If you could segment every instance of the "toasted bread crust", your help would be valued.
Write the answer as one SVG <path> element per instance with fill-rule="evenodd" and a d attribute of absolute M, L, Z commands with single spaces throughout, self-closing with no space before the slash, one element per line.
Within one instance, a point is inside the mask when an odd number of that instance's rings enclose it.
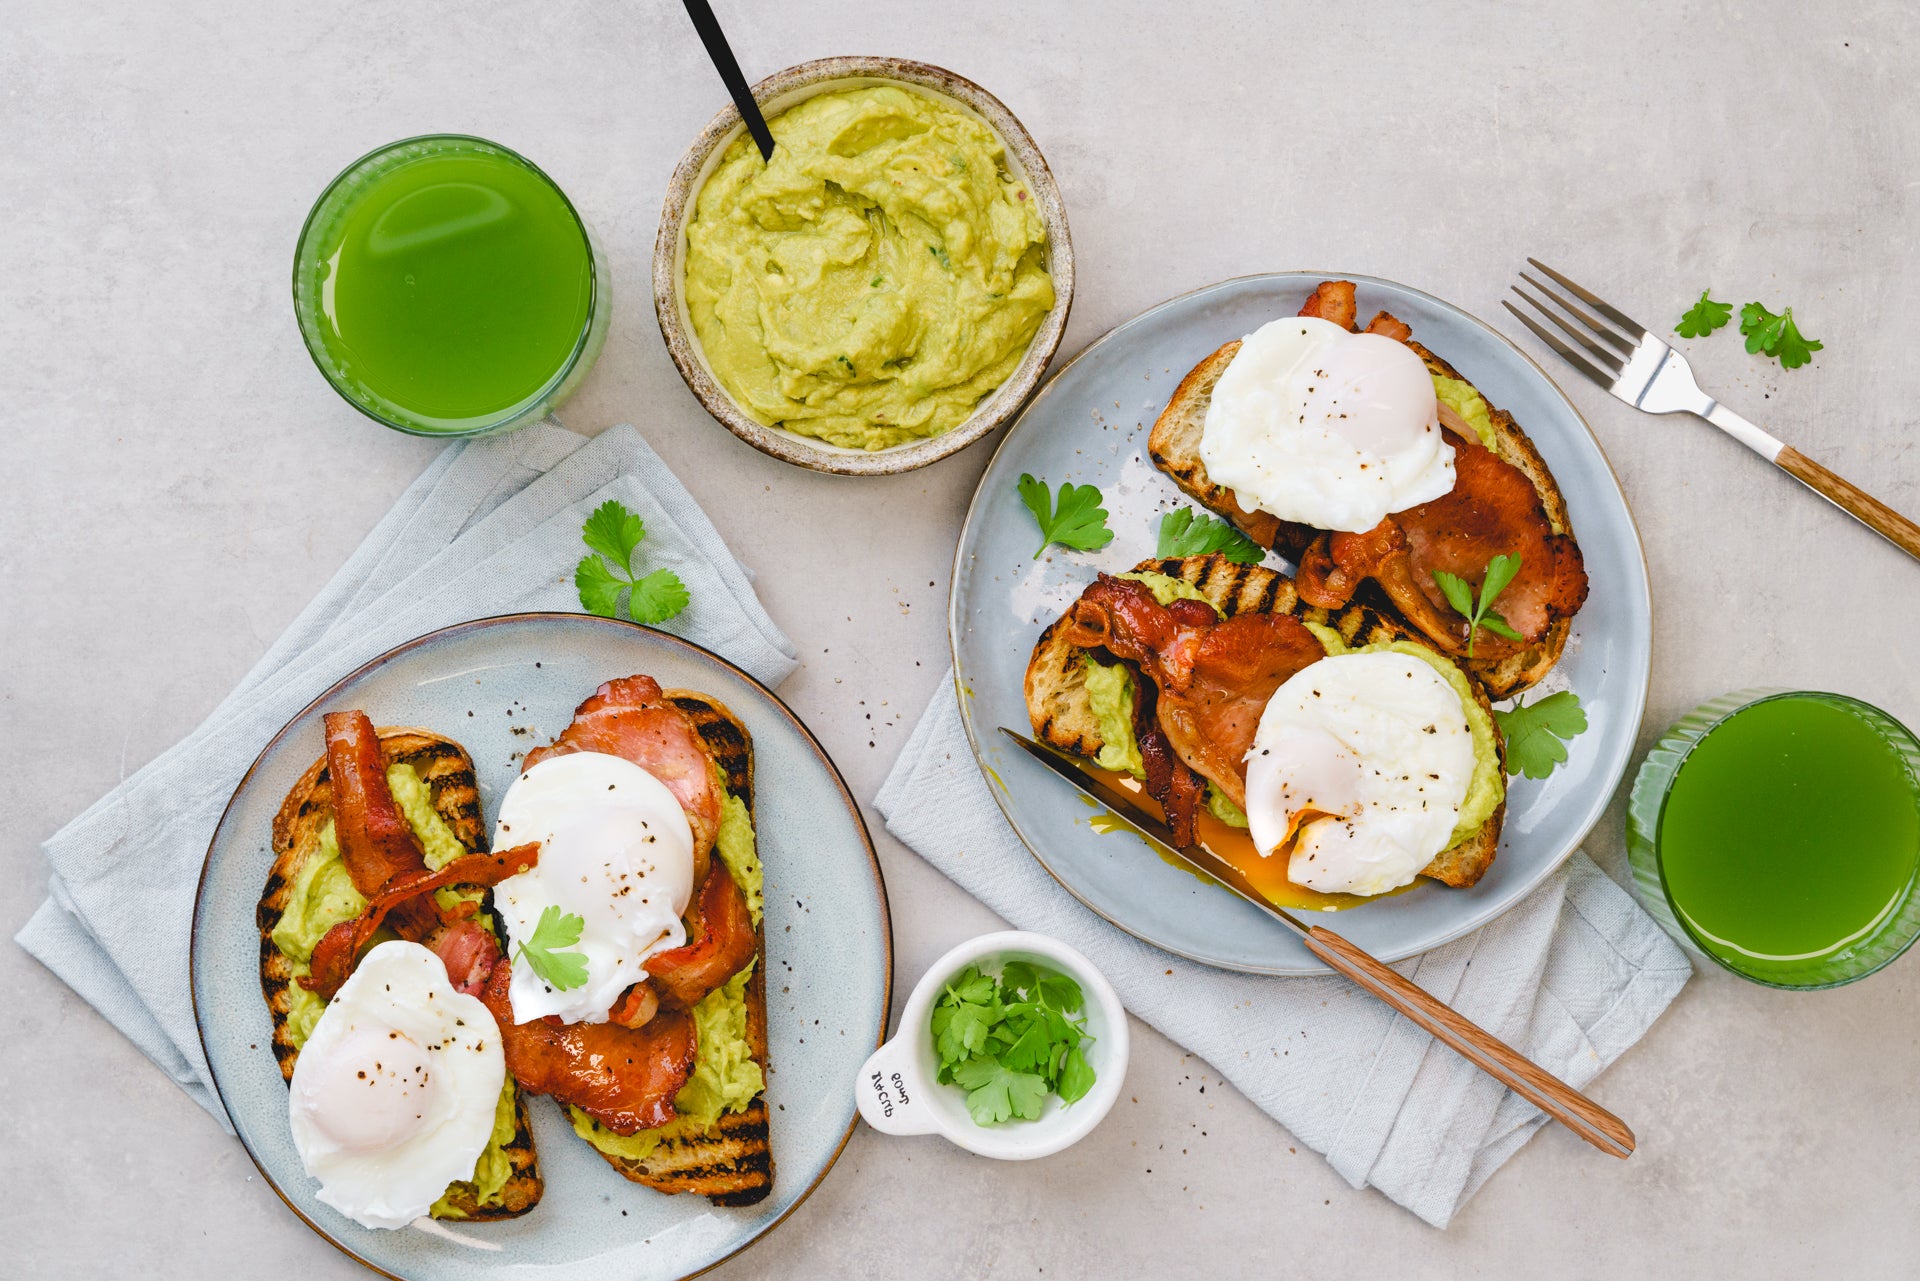
<path fill-rule="evenodd" d="M 1360 602 L 1334 612 L 1303 604 L 1288 577 L 1265 567 L 1236 564 L 1216 554 L 1143 561 L 1133 569 L 1165 574 L 1193 585 L 1224 617 L 1253 612 L 1285 613 L 1335 629 L 1351 647 L 1407 639 L 1427 646 L 1425 638 L 1395 617 Z M 1036 738 L 1090 760 L 1104 745 L 1085 687 L 1084 651 L 1066 641 L 1068 621 L 1064 616 L 1046 629 L 1035 647 L 1024 678 L 1026 703 Z M 1420 874 L 1454 887 L 1472 886 L 1493 863 L 1506 807 L 1505 797 L 1477 833 L 1437 855 Z M 1483 710 L 1492 712 L 1486 691 L 1469 670 L 1469 684 Z M 1496 728 L 1495 743 L 1504 770 L 1505 746 Z"/>
<path fill-rule="evenodd" d="M 1185 376 L 1150 432 L 1148 446 L 1151 459 L 1188 496 L 1296 564 L 1319 531 L 1242 509 L 1231 491 L 1210 481 L 1199 453 L 1201 433 L 1214 388 L 1241 344 L 1236 340 L 1218 348 Z M 1504 699 L 1535 685 L 1558 661 L 1570 632 L 1571 618 L 1557 618 L 1538 642 L 1496 661 L 1469 662 L 1493 699 Z M 1519 469 L 1537 491 L 1553 532 L 1571 535 L 1565 498 L 1534 444 L 1509 414 L 1488 402 L 1497 456 Z M 1434 373 L 1458 381 L 1470 382 L 1444 360 L 1413 339 L 1405 342 Z M 1397 613 L 1377 585 L 1369 582 L 1361 589 L 1366 601 L 1381 612 Z"/>
<path fill-rule="evenodd" d="M 774 1172 L 770 1144 L 769 1115 L 763 1090 L 744 1111 L 722 1113 L 713 1132 L 664 1141 L 645 1158 L 637 1161 L 594 1150 L 626 1178 L 667 1194 L 698 1193 L 719 1206 L 743 1206 L 757 1203 L 770 1195 Z M 750 736 L 742 723 L 729 709 L 708 695 L 686 690 L 665 690 L 665 697 L 689 716 L 726 777 L 729 792 L 743 802 L 751 815 L 753 807 L 753 762 Z M 768 1061 L 767 1043 L 765 926 L 759 930 L 757 964 L 746 989 L 748 1043 L 753 1057 L 765 1071 Z"/>
<path fill-rule="evenodd" d="M 273 822 L 273 860 L 256 913 L 260 944 L 262 990 L 273 1020 L 273 1048 L 284 1080 L 291 1081 L 298 1055 L 288 1028 L 290 1004 L 287 988 L 294 978 L 293 966 L 272 942 L 272 933 L 287 908 L 292 886 L 308 859 L 318 852 L 320 832 L 333 816 L 326 759 L 322 756 L 293 786 Z M 429 788 L 432 805 L 463 845 L 476 852 L 488 848 L 471 758 L 457 742 L 424 729 L 388 727 L 377 730 L 389 762 L 411 764 Z M 518 1217 L 538 1203 L 543 1191 L 525 1098 L 516 1091 L 516 1134 L 505 1147 L 512 1171 L 500 1194 L 501 1204 L 480 1206 L 470 1185 L 454 1185 L 447 1200 L 460 1220 L 485 1221 Z"/>

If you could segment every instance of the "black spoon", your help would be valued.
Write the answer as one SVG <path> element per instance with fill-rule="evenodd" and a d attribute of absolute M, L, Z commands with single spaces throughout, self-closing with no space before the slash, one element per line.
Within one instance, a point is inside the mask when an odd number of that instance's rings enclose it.
<path fill-rule="evenodd" d="M 710 57 L 765 161 L 771 161 L 775 144 L 765 119 L 751 94 L 724 34 L 707 0 L 684 0 L 685 7 Z"/>

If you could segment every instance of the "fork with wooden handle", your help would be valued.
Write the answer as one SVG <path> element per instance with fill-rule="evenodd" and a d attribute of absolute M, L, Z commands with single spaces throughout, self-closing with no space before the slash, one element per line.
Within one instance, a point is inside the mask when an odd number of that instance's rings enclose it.
<path fill-rule="evenodd" d="M 1502 305 L 1567 362 L 1621 400 L 1649 413 L 1692 413 L 1715 425 L 1914 557 L 1920 560 L 1920 526 L 1816 461 L 1786 444 L 1700 390 L 1687 360 L 1664 341 L 1585 288 L 1531 257 L 1527 262 L 1573 295 L 1571 300 L 1523 271 L 1520 277 L 1553 304 L 1552 308 L 1517 285 L 1512 290 L 1558 332 L 1559 337 L 1508 301 Z"/>

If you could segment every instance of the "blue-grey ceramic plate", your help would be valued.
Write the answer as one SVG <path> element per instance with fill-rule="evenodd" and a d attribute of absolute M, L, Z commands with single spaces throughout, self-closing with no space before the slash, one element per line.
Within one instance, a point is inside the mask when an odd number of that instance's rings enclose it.
<path fill-rule="evenodd" d="M 298 1216 L 342 1250 L 380 1272 L 412 1281 L 464 1281 L 477 1273 L 515 1277 L 598 1276 L 633 1281 L 689 1277 L 736 1253 L 779 1223 L 825 1176 L 852 1130 L 854 1074 L 883 1038 L 891 984 L 890 931 L 884 884 L 863 821 L 833 764 L 807 730 L 779 700 L 744 673 L 687 641 L 632 624 L 575 614 L 523 614 L 462 624 L 405 644 L 347 677 L 289 723 L 264 750 L 232 799 L 211 843 L 199 890 L 192 944 L 192 988 L 202 1041 L 227 1113 L 262 1174 Z M 754 739 L 756 828 L 765 869 L 771 1125 L 775 1178 L 771 1197 L 753 1207 L 726 1210 L 694 1196 L 667 1196 L 626 1181 L 573 1134 L 559 1107 L 547 1098 L 529 1099 L 545 1191 L 537 1208 L 516 1220 L 424 1230 L 365 1230 L 318 1201 L 290 1140 L 285 1087 L 270 1048 L 270 1020 L 260 990 L 255 909 L 269 867 L 271 819 L 294 782 L 323 752 L 322 712 L 359 707 L 378 724 L 427 726 L 458 739 L 473 756 L 488 823 L 524 752 L 551 739 L 601 681 L 635 673 L 712 695 L 741 717 Z"/>
<path fill-rule="evenodd" d="M 1272 319 L 1295 314 L 1317 281 L 1340 278 L 1357 282 L 1361 315 L 1385 308 L 1518 421 L 1543 454 L 1565 494 L 1590 579 L 1590 593 L 1558 667 L 1529 697 L 1564 687 L 1579 693 L 1590 727 L 1570 745 L 1569 759 L 1544 781 L 1513 778 L 1498 859 L 1475 887 L 1460 891 L 1424 881 L 1408 892 L 1331 915 L 1327 923 L 1381 959 L 1402 959 L 1461 936 L 1509 908 L 1568 858 L 1599 818 L 1628 764 L 1642 716 L 1649 676 L 1650 601 L 1642 547 L 1618 482 L 1588 426 L 1541 369 L 1490 326 L 1436 298 L 1390 281 L 1336 273 L 1292 272 L 1234 279 L 1167 301 L 1109 332 L 1068 363 L 1033 401 L 1002 442 L 973 499 L 957 550 L 950 607 L 950 629 L 963 721 L 997 803 L 1034 856 L 1081 902 L 1127 932 L 1178 955 L 1229 969 L 1284 975 L 1327 972 L 1293 935 L 1251 906 L 1161 861 L 1133 833 L 1096 833 L 1087 803 L 995 732 L 1000 725 L 1028 731 L 1022 680 L 1033 643 L 1099 570 L 1119 572 L 1154 554 L 1159 512 L 1187 501 L 1145 456 L 1147 434 L 1180 379 L 1207 354 Z M 1099 553 L 1053 548 L 1035 561 L 1036 525 L 1015 492 L 1019 475 L 1098 485 L 1116 538 Z"/>

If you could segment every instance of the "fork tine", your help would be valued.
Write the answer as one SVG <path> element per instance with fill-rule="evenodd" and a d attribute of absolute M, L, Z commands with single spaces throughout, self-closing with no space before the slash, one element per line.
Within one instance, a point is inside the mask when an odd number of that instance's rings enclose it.
<path fill-rule="evenodd" d="M 1542 341 L 1552 348 L 1566 361 L 1603 388 L 1611 392 L 1614 380 L 1610 375 L 1605 374 L 1508 302 L 1502 299 L 1502 305 Z"/>
<path fill-rule="evenodd" d="M 1512 291 L 1536 310 L 1562 333 L 1577 343 L 1587 351 L 1602 365 L 1617 376 L 1623 367 L 1623 360 L 1612 351 L 1599 345 L 1576 325 L 1569 323 L 1539 300 L 1529 295 L 1519 285 L 1513 285 Z"/>
<path fill-rule="evenodd" d="M 1649 334 L 1644 326 L 1633 320 L 1588 290 L 1536 259 L 1530 257 L 1526 260 L 1532 265 L 1638 339 L 1645 339 Z"/>
<path fill-rule="evenodd" d="M 1630 358 L 1633 353 L 1633 344 L 1617 333 L 1609 325 L 1595 317 L 1525 272 L 1520 272 L 1521 278 L 1535 288 L 1540 294 L 1559 306 L 1561 310 L 1576 318 L 1596 336 L 1607 342 L 1622 358 Z"/>

